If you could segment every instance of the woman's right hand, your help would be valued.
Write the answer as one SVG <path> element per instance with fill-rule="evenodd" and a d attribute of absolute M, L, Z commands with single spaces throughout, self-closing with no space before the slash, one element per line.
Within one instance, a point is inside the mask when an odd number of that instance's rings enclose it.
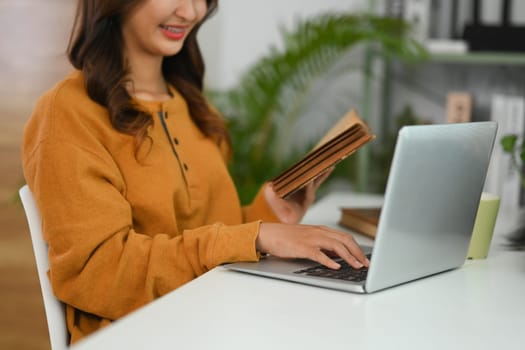
<path fill-rule="evenodd" d="M 312 260 L 333 269 L 339 269 L 340 265 L 329 257 L 335 255 L 340 257 L 353 267 L 358 269 L 364 266 L 368 268 L 369 262 L 361 249 L 350 234 L 342 232 L 323 226 L 317 226 L 294 224 L 261 223 L 259 234 L 256 241 L 256 249 L 262 253 L 267 253 L 271 255 L 283 258 L 304 258 Z"/>

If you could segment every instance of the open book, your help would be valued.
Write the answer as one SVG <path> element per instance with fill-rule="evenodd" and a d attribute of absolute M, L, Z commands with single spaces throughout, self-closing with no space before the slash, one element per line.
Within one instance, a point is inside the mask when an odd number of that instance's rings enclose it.
<path fill-rule="evenodd" d="M 354 231 L 361 234 L 365 235 L 371 238 L 375 238 L 381 210 L 381 208 L 377 207 L 375 208 L 341 208 L 341 215 L 339 225 Z"/>
<path fill-rule="evenodd" d="M 353 153 L 359 148 L 376 137 L 370 131 L 368 127 L 361 119 L 355 110 L 350 110 L 347 114 L 342 117 L 325 135 L 321 140 L 305 157 L 271 180 L 275 191 L 282 199 L 300 189 L 325 171 Z"/>

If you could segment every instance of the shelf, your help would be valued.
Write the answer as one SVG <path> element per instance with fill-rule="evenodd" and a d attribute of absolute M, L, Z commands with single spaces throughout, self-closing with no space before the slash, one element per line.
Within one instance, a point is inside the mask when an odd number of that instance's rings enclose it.
<path fill-rule="evenodd" d="M 449 53 L 451 54 L 443 53 L 430 53 L 430 61 L 440 63 L 456 63 L 492 65 L 525 65 L 525 53 L 515 53 L 493 52 L 472 52 L 468 53 Z"/>

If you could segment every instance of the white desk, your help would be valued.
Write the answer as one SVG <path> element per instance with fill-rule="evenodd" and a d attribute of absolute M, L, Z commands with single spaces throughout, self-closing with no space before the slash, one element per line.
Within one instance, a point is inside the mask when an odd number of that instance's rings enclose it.
<path fill-rule="evenodd" d="M 358 295 L 248 275 L 217 268 L 128 316 L 77 344 L 76 349 L 285 349 L 327 349 L 341 346 L 345 349 L 525 349 L 525 252 L 507 251 L 500 246 L 503 237 L 497 234 L 488 259 L 468 261 L 462 268 L 369 295 Z M 335 226 L 338 218 L 337 208 L 343 204 L 374 205 L 381 202 L 381 197 L 330 195 L 314 206 L 304 222 Z M 366 244 L 368 239 L 358 239 Z"/>

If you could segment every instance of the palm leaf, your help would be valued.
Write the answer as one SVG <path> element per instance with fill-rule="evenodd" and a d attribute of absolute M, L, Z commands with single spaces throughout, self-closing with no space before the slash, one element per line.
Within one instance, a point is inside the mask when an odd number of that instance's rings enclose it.
<path fill-rule="evenodd" d="M 242 201 L 247 202 L 259 186 L 289 165 L 310 147 L 317 135 L 310 135 L 311 139 L 303 140 L 302 144 L 294 148 L 290 131 L 300 125 L 311 125 L 301 120 L 307 113 L 306 107 L 312 105 L 312 94 L 316 91 L 314 100 L 323 101 L 322 90 L 319 85 L 323 78 L 349 51 L 361 43 L 371 45 L 373 52 L 378 55 L 399 58 L 409 61 L 421 60 L 425 53 L 421 46 L 407 36 L 408 28 L 404 22 L 396 19 L 368 16 L 359 16 L 343 14 L 326 14 L 311 19 L 300 21 L 292 31 L 281 29 L 283 48 L 271 47 L 268 54 L 262 58 L 243 74 L 237 87 L 227 92 L 208 92 L 212 102 L 228 121 L 234 144 L 234 161 L 231 167 L 231 173 L 239 188 Z M 339 69 L 347 74 L 352 71 L 362 71 L 361 65 L 348 60 L 343 64 L 339 64 Z M 326 125 L 317 125 L 319 130 L 326 129 L 341 113 L 332 113 L 333 118 L 324 118 Z M 348 90 L 341 95 L 348 101 Z M 325 79 L 324 83 L 329 83 L 332 79 Z M 340 108 L 343 112 L 349 105 Z"/>

